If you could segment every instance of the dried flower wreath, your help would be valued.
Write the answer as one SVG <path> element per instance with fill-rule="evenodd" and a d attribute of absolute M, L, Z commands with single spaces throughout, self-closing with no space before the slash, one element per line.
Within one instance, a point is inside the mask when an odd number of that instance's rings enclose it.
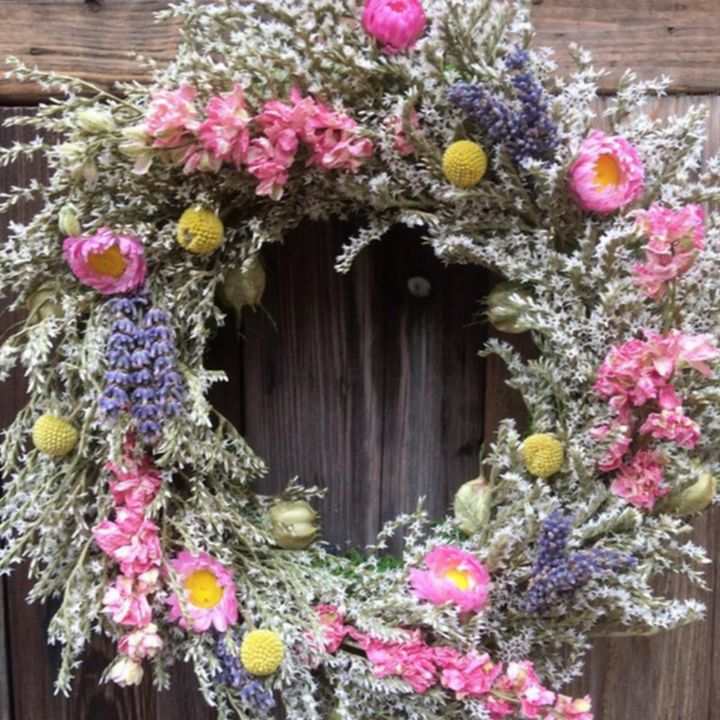
<path fill-rule="evenodd" d="M 701 206 L 720 201 L 720 157 L 702 163 L 705 118 L 700 110 L 663 122 L 643 113 L 643 102 L 665 86 L 624 77 L 605 114 L 606 132 L 597 129 L 593 100 L 599 75 L 579 49 L 575 74 L 558 78 L 548 52 L 528 50 L 532 34 L 524 4 L 475 0 L 258 0 L 209 4 L 180 0 L 162 16 L 182 21 L 182 42 L 174 63 L 156 70 L 153 85 L 123 84 L 117 97 L 75 80 L 16 65 L 15 75 L 65 94 L 30 116 L 11 119 L 62 135 L 7 147 L 2 163 L 39 151 L 47 157 L 53 177 L 12 191 L 1 210 L 39 195 L 45 204 L 28 225 L 14 225 L 0 252 L 0 285 L 30 316 L 0 350 L 2 376 L 18 361 L 26 368 L 30 399 L 7 432 L 1 454 L 6 483 L 0 511 L 2 573 L 26 559 L 35 583 L 29 599 L 61 598 L 48 635 L 65 648 L 57 687 L 65 692 L 93 631 L 116 639 L 118 654 L 105 676 L 123 685 L 138 683 L 150 667 L 158 687 L 168 685 L 167 667 L 178 659 L 192 660 L 203 694 L 223 717 L 265 717 L 279 701 L 294 720 L 406 718 L 590 720 L 591 701 L 558 692 L 578 672 L 592 636 L 615 632 L 644 634 L 690 622 L 704 613 L 700 601 L 658 597 L 650 585 L 656 572 L 680 572 L 702 587 L 703 550 L 684 540 L 688 515 L 704 510 L 716 496 L 720 423 L 713 369 L 718 361 L 720 221 Z M 506 420 L 484 460 L 484 474 L 458 491 L 453 516 L 434 524 L 420 511 L 390 523 L 363 556 L 333 556 L 320 541 L 311 499 L 319 493 L 292 483 L 279 498 L 256 494 L 252 487 L 265 468 L 235 429 L 206 403 L 206 390 L 224 375 L 202 366 L 211 327 L 227 317 L 215 300 L 221 292 L 236 309 L 258 302 L 265 280 L 258 253 L 305 219 L 329 219 L 361 212 L 367 223 L 344 247 L 336 268 L 346 272 L 356 254 L 398 222 L 420 228 L 441 261 L 485 265 L 508 281 L 488 298 L 488 318 L 505 332 L 531 332 L 541 358 L 525 362 L 506 342 L 491 340 L 483 352 L 503 357 L 528 406 L 533 432 L 525 438 Z M 385 541 L 399 530 L 405 536 L 402 558 L 388 558 Z"/>

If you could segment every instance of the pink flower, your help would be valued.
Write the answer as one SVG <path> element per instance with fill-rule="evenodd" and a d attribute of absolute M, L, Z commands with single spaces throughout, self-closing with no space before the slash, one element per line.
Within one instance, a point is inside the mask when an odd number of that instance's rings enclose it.
<path fill-rule="evenodd" d="M 314 152 L 308 161 L 307 166 L 317 166 L 326 170 L 345 169 L 356 172 L 364 160 L 372 154 L 373 147 L 371 141 L 357 135 L 357 123 L 347 115 L 334 111 L 320 103 L 316 103 L 315 112 L 306 119 L 301 135 L 303 141 L 311 145 Z"/>
<path fill-rule="evenodd" d="M 407 633 L 408 640 L 399 642 L 385 641 L 368 636 L 359 635 L 357 639 L 372 665 L 373 674 L 379 677 L 396 676 L 401 678 L 410 684 L 416 692 L 423 693 L 437 682 L 434 658 L 434 650 L 423 642 L 418 631 Z"/>
<path fill-rule="evenodd" d="M 640 428 L 639 433 L 650 433 L 654 438 L 672 441 L 680 447 L 692 448 L 699 442 L 701 435 L 698 424 L 693 420 L 685 415 L 682 407 L 670 410 L 664 409 L 659 413 L 651 413 Z"/>
<path fill-rule="evenodd" d="M 255 119 L 255 123 L 262 129 L 265 136 L 273 143 L 277 142 L 280 135 L 289 131 L 296 136 L 304 131 L 308 122 L 317 113 L 317 106 L 315 100 L 310 96 L 303 98 L 297 88 L 292 88 L 290 95 L 290 105 L 276 100 L 266 102 L 263 107 L 263 111 Z"/>
<path fill-rule="evenodd" d="M 170 561 L 170 565 L 179 576 L 182 583 L 184 597 L 182 602 L 175 593 L 167 600 L 170 607 L 170 619 L 178 621 L 181 627 L 204 633 L 211 625 L 220 632 L 225 632 L 229 626 L 236 623 L 238 619 L 238 609 L 235 590 L 231 572 L 219 562 L 205 553 L 194 555 L 186 551 L 181 551 L 176 558 Z"/>
<path fill-rule="evenodd" d="M 232 163 L 239 167 L 244 161 L 248 153 L 250 142 L 250 136 L 248 128 L 251 118 L 246 108 L 244 92 L 241 85 L 235 84 L 231 91 L 212 98 L 208 102 L 205 109 L 206 119 L 200 124 L 197 135 L 204 148 L 210 151 L 217 161 L 227 163 Z"/>
<path fill-rule="evenodd" d="M 403 115 L 398 115 L 393 122 L 394 144 L 395 148 L 401 156 L 407 156 L 415 153 L 417 149 L 414 144 L 410 141 L 405 132 Z M 418 115 L 415 109 L 411 109 L 409 117 L 409 123 L 415 130 L 419 129 L 420 124 Z"/>
<path fill-rule="evenodd" d="M 633 202 L 643 194 L 644 169 L 636 150 L 623 136 L 610 136 L 599 130 L 593 130 L 581 145 L 578 156 L 570 168 L 569 175 L 570 188 L 582 208 L 600 213 L 610 213 Z"/>
<path fill-rule="evenodd" d="M 502 672 L 502 665 L 493 663 L 487 653 L 481 653 L 471 652 L 464 655 L 450 648 L 436 648 L 435 659 L 441 669 L 441 684 L 456 693 L 457 698 L 461 699 L 466 696 L 475 697 L 486 695 L 492 688 L 498 677 Z"/>
<path fill-rule="evenodd" d="M 330 654 L 334 654 L 338 651 L 344 640 L 348 630 L 344 623 L 344 618 L 336 606 L 332 605 L 325 604 L 319 605 L 314 608 L 320 622 L 323 627 L 324 651 Z"/>
<path fill-rule="evenodd" d="M 257 138 L 252 141 L 247 157 L 248 171 L 260 180 L 256 193 L 260 196 L 268 196 L 275 200 L 281 199 L 289 176 L 288 170 L 294 160 L 298 144 L 297 136 L 292 133 L 288 133 L 279 136 L 275 144 L 267 138 Z"/>
<path fill-rule="evenodd" d="M 664 335 L 645 329 L 645 334 L 651 349 L 654 366 L 668 378 L 677 370 L 689 366 L 709 379 L 714 373 L 706 361 L 718 359 L 720 353 L 713 335 L 709 334 L 685 335 L 678 330 L 672 330 Z"/>
<path fill-rule="evenodd" d="M 670 493 L 670 486 L 663 485 L 664 477 L 664 466 L 659 455 L 650 451 L 642 450 L 637 453 L 629 464 L 622 467 L 611 484 L 611 491 L 617 496 L 625 499 L 636 508 L 652 509 L 656 500 Z"/>
<path fill-rule="evenodd" d="M 587 696 L 583 698 L 573 699 L 564 695 L 558 694 L 556 703 L 554 709 L 554 714 L 547 717 L 556 720 L 593 720 L 591 697 Z"/>
<path fill-rule="evenodd" d="M 101 228 L 92 236 L 65 238 L 63 246 L 63 257 L 79 280 L 103 294 L 123 293 L 136 289 L 144 282 L 147 271 L 143 247 L 139 237 L 116 235 L 106 228 Z"/>
<path fill-rule="evenodd" d="M 97 524 L 92 531 L 95 540 L 102 550 L 120 565 L 121 572 L 126 576 L 134 577 L 160 565 L 162 554 L 157 526 L 143 517 L 140 513 L 124 508 L 119 508 L 115 521 L 105 520 Z"/>
<path fill-rule="evenodd" d="M 144 127 L 146 132 L 154 138 L 153 147 L 164 148 L 174 148 L 189 141 L 191 135 L 198 127 L 197 111 L 194 104 L 196 96 L 196 91 L 190 84 L 183 84 L 176 90 L 160 90 L 151 94 L 151 101 L 145 116 Z"/>
<path fill-rule="evenodd" d="M 676 211 L 653 204 L 649 210 L 637 212 L 636 223 L 648 237 L 649 241 L 644 247 L 646 262 L 636 264 L 633 269 L 638 283 L 651 299 L 658 300 L 664 296 L 668 283 L 685 274 L 691 269 L 699 253 L 704 247 L 704 214 L 700 206 L 694 204 L 688 205 Z"/>
<path fill-rule="evenodd" d="M 119 641 L 118 646 L 118 651 L 122 654 L 138 662 L 142 661 L 145 658 L 152 658 L 163 648 L 163 642 L 158 633 L 157 625 L 151 623 L 122 636 Z"/>
<path fill-rule="evenodd" d="M 421 3 L 417 0 L 367 0 L 362 17 L 363 29 L 382 44 L 388 53 L 395 53 L 412 47 L 424 31 L 427 23 L 426 17 Z"/>
<path fill-rule="evenodd" d="M 420 598 L 438 604 L 449 602 L 455 603 L 464 611 L 480 611 L 485 605 L 489 593 L 490 578 L 486 568 L 470 553 L 461 549 L 448 546 L 438 546 L 428 553 L 423 560 L 428 569 L 424 571 L 416 568 L 410 569 L 410 581 L 416 595 Z"/>
<path fill-rule="evenodd" d="M 556 697 L 555 693 L 543 687 L 535 671 L 532 663 L 528 661 L 510 662 L 505 674 L 497 684 L 495 688 L 504 694 L 516 697 L 519 702 L 524 718 L 531 720 L 541 717 L 541 713 L 555 703 Z M 499 705 L 497 710 L 499 717 L 506 717 L 500 709 L 504 710 L 504 706 Z"/>
<path fill-rule="evenodd" d="M 146 593 L 140 591 L 134 582 L 132 578 L 120 574 L 116 579 L 114 584 L 107 587 L 104 593 L 102 601 L 104 612 L 111 616 L 112 620 L 119 625 L 134 627 L 144 627 L 150 624 L 151 618 L 151 610 Z"/>
<path fill-rule="evenodd" d="M 618 422 L 611 425 L 604 425 L 594 428 L 589 432 L 596 442 L 602 442 L 609 436 L 611 432 L 617 432 L 617 434 L 598 464 L 599 469 L 604 472 L 608 472 L 619 469 L 623 463 L 623 459 L 628 452 L 632 444 L 631 428 Z"/>
<path fill-rule="evenodd" d="M 143 513 L 155 496 L 162 482 L 160 475 L 147 460 L 138 465 L 132 458 L 126 456 L 123 463 L 128 467 L 124 468 L 108 463 L 107 468 L 115 475 L 115 479 L 110 480 L 110 491 L 117 506 L 124 506 L 135 513 Z"/>

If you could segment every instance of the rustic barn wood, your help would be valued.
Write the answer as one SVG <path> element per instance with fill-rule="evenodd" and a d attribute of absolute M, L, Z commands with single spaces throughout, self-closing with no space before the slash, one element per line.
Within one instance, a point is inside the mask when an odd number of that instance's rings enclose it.
<path fill-rule="evenodd" d="M 692 0 L 685 2 L 670 0 L 543 0 L 533 5 L 532 14 L 539 31 L 538 44 L 556 47 L 561 70 L 569 68 L 568 46 L 572 41 L 593 52 L 597 65 L 609 69 L 609 74 L 603 81 L 604 91 L 612 91 L 625 67 L 633 67 L 643 79 L 665 74 L 672 76 L 674 93 L 714 93 L 720 86 L 720 13 L 717 0 Z M 1 0 L 3 32 L 0 36 L 0 59 L 14 55 L 28 63 L 61 73 L 69 73 L 105 87 L 118 80 L 141 80 L 145 78 L 134 57 L 137 53 L 161 62 L 168 61 L 174 54 L 177 37 L 175 27 L 153 23 L 153 12 L 168 6 L 165 0 Z M 5 105 L 35 103 L 43 96 L 39 89 L 2 78 L 0 82 L 0 102 Z"/>
<path fill-rule="evenodd" d="M 332 273 L 332 259 L 350 228 L 338 225 L 309 225 L 266 253 L 269 282 L 265 305 L 278 330 L 263 313 L 247 313 L 240 337 L 230 325 L 217 338 L 211 363 L 228 371 L 230 383 L 214 391 L 213 400 L 240 426 L 259 453 L 271 461 L 271 470 L 260 489 L 272 493 L 298 473 L 304 482 L 323 485 L 331 490 L 322 510 L 328 539 L 335 544 L 367 542 L 385 519 L 414 507 L 417 495 L 426 494 L 430 511 L 437 517 L 445 511 L 458 484 L 476 474 L 480 443 L 490 440 L 500 418 L 511 416 L 524 420 L 520 398 L 503 386 L 504 370 L 499 362 L 475 357 L 489 328 L 476 320 L 478 302 L 493 281 L 489 275 L 471 267 L 444 269 L 415 235 L 401 229 L 366 252 L 346 278 Z M 177 668 L 172 691 L 156 694 L 149 681 L 131 692 L 96 683 L 113 651 L 106 641 L 94 640 L 69 700 L 52 694 L 58 652 L 45 644 L 45 631 L 54 607 L 25 605 L 29 585 L 21 568 L 0 590 L 0 720 L 211 720 L 214 714 L 204 706 L 188 668 Z M 600 720 L 717 720 L 720 690 L 714 680 L 720 673 L 720 608 L 713 603 L 707 621 L 657 638 L 602 640 L 590 655 L 586 675 L 571 688 L 577 693 L 592 692 Z M 108 61 L 95 79 L 102 82 L 130 75 L 130 65 L 119 54 L 96 55 L 102 31 L 85 18 L 87 3 L 2 2 L 6 23 L 1 43 L 50 36 L 48 27 L 74 12 L 73 49 L 53 50 L 46 56 L 68 71 L 97 69 L 102 58 Z M 585 39 L 623 19 L 636 22 L 635 34 L 652 32 L 639 26 L 642 16 L 657 25 L 653 10 L 680 18 L 674 27 L 712 27 L 714 1 L 694 3 L 683 12 L 678 4 L 605 2 L 606 14 L 591 10 L 593 3 L 546 1 L 535 9 L 549 42 L 554 32 Z M 94 17 L 108 17 L 105 32 L 129 42 L 156 2 L 98 3 Z M 656 102 L 658 116 L 682 112 L 696 101 L 710 109 L 709 151 L 717 151 L 720 140 L 720 98 L 676 96 Z M 696 521 L 693 539 L 714 551 L 715 563 L 720 562 L 720 510 Z M 6 426 L 23 402 L 23 379 L 18 373 L 1 389 L 0 426 Z M 0 192 L 45 172 L 40 159 L 0 172 Z M 659 71 L 670 57 L 666 43 L 653 54 L 648 43 L 635 65 Z M 0 98 L 4 103 L 37 101 L 38 93 L 0 85 Z M 719 62 L 698 71 L 706 89 L 720 89 Z M 0 130 L 1 145 L 31 136 L 25 128 Z M 28 21 L 51 16 L 48 25 L 8 25 L 21 9 Z M 718 49 L 703 51 L 698 29 L 693 41 L 700 63 L 709 63 Z M 671 595 L 688 592 L 675 579 L 660 583 Z M 718 596 L 720 574 L 712 565 L 707 579 Z M 0 318 L 0 335 L 19 318 L 5 315 Z M 148 52 L 160 40 L 147 29 Z M 4 108 L 0 117 L 33 110 Z M 629 47 L 622 64 L 636 61 Z M 27 208 L 13 219 L 27 218 L 33 209 Z M 584 22 L 576 33 L 571 20 Z"/>

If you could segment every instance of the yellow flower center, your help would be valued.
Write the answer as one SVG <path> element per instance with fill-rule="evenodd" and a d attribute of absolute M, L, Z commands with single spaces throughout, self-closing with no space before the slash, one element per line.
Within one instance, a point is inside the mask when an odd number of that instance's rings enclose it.
<path fill-rule="evenodd" d="M 595 165 L 595 184 L 601 188 L 605 188 L 609 186 L 615 186 L 619 184 L 621 180 L 622 174 L 621 170 L 614 156 L 607 154 L 602 154 L 597 159 Z"/>
<path fill-rule="evenodd" d="M 469 572 L 455 568 L 450 570 L 445 573 L 445 577 L 462 590 L 467 590 L 472 585 L 472 580 Z"/>
<path fill-rule="evenodd" d="M 219 603 L 223 596 L 224 590 L 219 584 L 215 575 L 209 570 L 204 569 L 193 572 L 189 575 L 184 582 L 184 586 L 187 592 L 189 602 L 196 607 L 207 609 L 213 608 Z"/>
<path fill-rule="evenodd" d="M 88 258 L 88 264 L 93 271 L 97 274 L 103 276 L 111 277 L 115 279 L 120 278 L 124 273 L 127 267 L 127 263 L 123 257 L 118 246 L 114 244 L 105 251 L 94 253 L 89 253 Z"/>

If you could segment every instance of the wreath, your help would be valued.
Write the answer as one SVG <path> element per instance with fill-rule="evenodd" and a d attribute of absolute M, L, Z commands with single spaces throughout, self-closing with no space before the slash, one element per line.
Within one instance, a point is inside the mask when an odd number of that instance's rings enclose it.
<path fill-rule="evenodd" d="M 703 588 L 704 550 L 687 541 L 688 518 L 715 500 L 720 424 L 713 370 L 718 360 L 720 222 L 701 206 L 720 201 L 720 157 L 702 162 L 705 117 L 699 109 L 666 121 L 650 118 L 642 106 L 666 86 L 625 75 L 601 119 L 593 102 L 599 76 L 586 53 L 574 48 L 576 69 L 569 78 L 558 77 L 549 51 L 529 49 L 532 33 L 524 3 L 471 0 L 259 0 L 210 4 L 179 0 L 161 18 L 180 22 L 182 40 L 175 62 L 155 70 L 152 85 L 120 84 L 117 96 L 82 82 L 16 65 L 15 76 L 63 95 L 29 116 L 10 119 L 53 133 L 3 150 L 2 163 L 42 152 L 54 172 L 46 185 L 35 181 L 3 198 L 2 211 L 37 196 L 44 205 L 28 224 L 14 224 L 0 254 L 0 283 L 14 310 L 28 306 L 27 320 L 1 346 L 0 373 L 24 365 L 30 398 L 7 432 L 2 449 L 1 572 L 26 559 L 34 584 L 29 600 L 60 599 L 48 636 L 64 648 L 56 687 L 67 693 L 89 637 L 102 632 L 118 645 L 104 679 L 132 686 L 151 668 L 156 686 L 166 687 L 172 662 L 192 661 L 203 695 L 222 717 L 267 717 L 277 702 L 295 719 L 443 718 L 590 720 L 591 698 L 568 698 L 560 688 L 581 672 L 582 657 L 597 634 L 652 634 L 702 617 L 702 602 L 657 596 L 652 576 L 672 570 Z M 360 250 L 398 223 L 420 229 L 440 261 L 487 266 L 506 280 L 487 299 L 487 316 L 501 331 L 531 334 L 539 357 L 525 360 L 504 340 L 490 339 L 481 354 L 499 354 L 528 407 L 532 430 L 525 436 L 505 420 L 482 460 L 482 474 L 459 489 L 452 514 L 438 523 L 419 510 L 389 523 L 365 551 L 334 555 L 321 539 L 312 500 L 322 492 L 293 482 L 276 498 L 254 492 L 266 468 L 233 426 L 207 403 L 207 389 L 225 376 L 202 363 L 214 329 L 259 300 L 265 283 L 261 252 L 305 219 L 334 219 L 364 217 L 362 229 L 344 244 L 336 269 L 345 273 Z M 386 550 L 394 533 L 404 538 L 401 556 Z"/>

